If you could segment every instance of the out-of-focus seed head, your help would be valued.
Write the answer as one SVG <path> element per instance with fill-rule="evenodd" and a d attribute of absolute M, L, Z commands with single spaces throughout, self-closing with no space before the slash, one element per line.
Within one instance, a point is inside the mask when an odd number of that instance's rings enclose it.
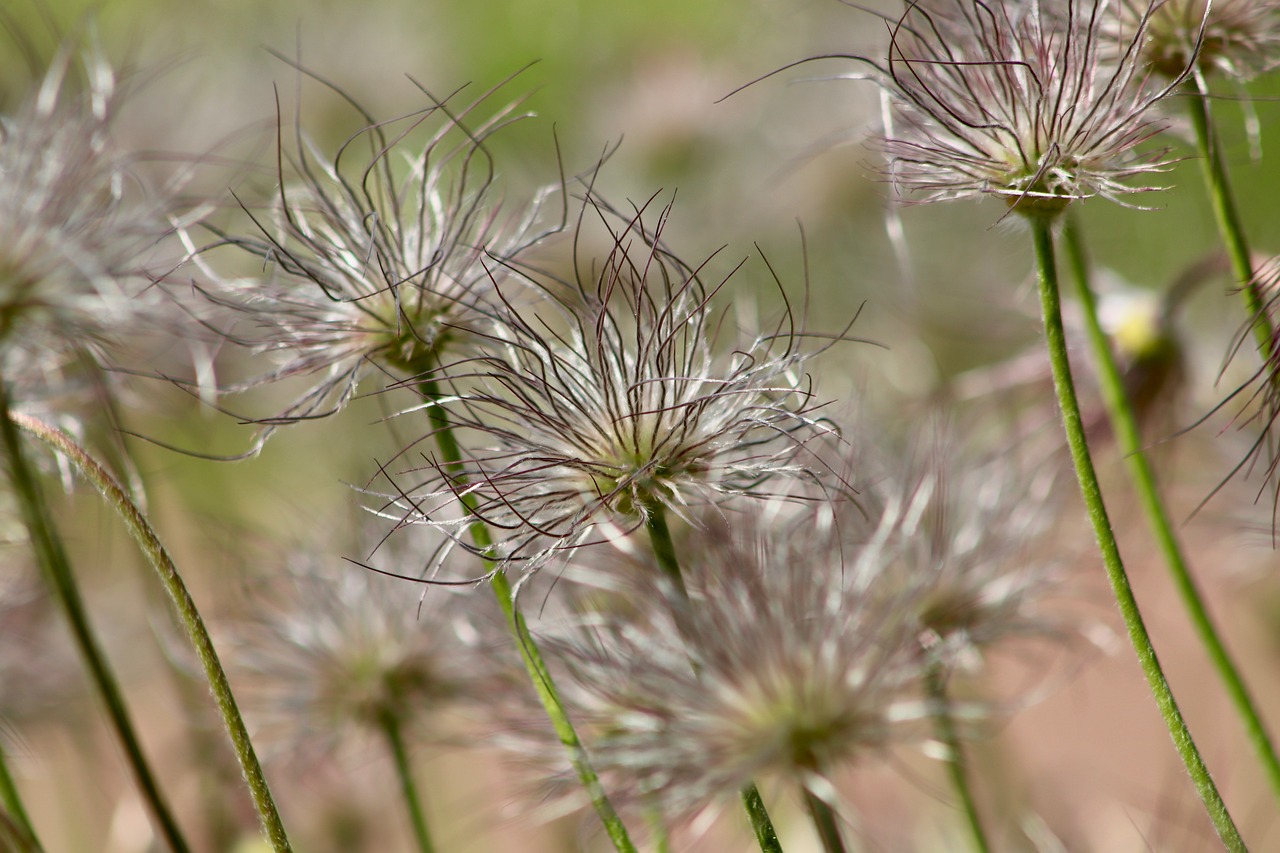
<path fill-rule="evenodd" d="M 883 589 L 825 506 L 804 508 L 788 519 L 756 507 L 710 521 L 680 548 L 690 599 L 658 584 L 646 594 L 629 597 L 625 616 L 603 613 L 554 647 L 572 675 L 574 693 L 585 707 L 579 716 L 592 731 L 592 759 L 616 800 L 640 808 L 656 806 L 673 821 L 690 818 L 709 806 L 736 796 L 747 782 L 779 778 L 801 785 L 827 801 L 836 800 L 832 774 L 924 733 L 914 725 L 926 711 L 913 691 L 920 673 L 911 606 L 893 606 L 902 589 Z"/>
<path fill-rule="evenodd" d="M 806 446 L 832 431 L 815 416 L 816 403 L 803 370 L 805 336 L 788 313 L 778 328 L 745 337 L 725 332 L 733 320 L 714 308 L 719 291 L 741 265 L 721 274 L 711 273 L 714 258 L 695 268 L 679 260 L 661 242 L 671 207 L 652 213 L 647 205 L 623 216 L 590 195 L 583 214 L 605 228 L 609 252 L 598 263 L 575 258 L 575 281 L 565 284 L 525 270 L 550 298 L 511 315 L 496 333 L 489 353 L 477 359 L 480 389 L 450 406 L 450 419 L 481 445 L 457 468 L 436 464 L 398 476 L 391 509 L 406 523 L 429 523 L 464 532 L 471 519 L 482 519 L 500 541 L 491 556 L 536 567 L 550 555 L 603 537 L 616 539 L 642 525 L 649 507 L 661 505 L 682 516 L 689 506 L 723 496 L 762 493 L 773 479 L 805 477 Z M 404 484 L 409 476 L 424 476 L 420 484 Z M 590 241 L 580 225 L 579 245 Z"/>
<path fill-rule="evenodd" d="M 978 465 L 942 439 L 922 455 L 915 451 L 901 471 L 867 490 L 861 499 L 877 519 L 879 530 L 869 541 L 865 554 L 877 553 L 884 573 L 909 592 L 901 598 L 912 609 L 920 646 L 930 659 L 945 666 L 979 667 L 985 650 L 1011 636 L 1065 636 L 1068 629 L 1044 610 L 1044 599 L 1058 588 L 1059 564 L 1046 540 L 1055 519 L 1051 498 L 1055 465 L 1039 472 L 1019 464 L 1014 453 Z"/>
<path fill-rule="evenodd" d="M 120 98 L 115 74 L 99 54 L 68 42 L 59 49 L 42 81 L 13 114 L 0 116 L 0 369 L 18 401 L 42 397 L 68 364 L 87 356 L 92 363 L 100 360 L 103 344 L 126 328 L 136 329 L 138 316 L 149 307 L 150 279 L 142 274 L 140 257 L 170 229 L 164 218 L 166 201 L 147 191 L 130 158 L 113 144 L 110 133 Z"/>
<path fill-rule="evenodd" d="M 467 357 L 477 336 L 487 334 L 496 310 L 495 288 L 512 260 L 559 226 L 541 229 L 541 210 L 547 191 L 516 215 L 503 212 L 488 144 L 492 135 L 519 118 L 515 103 L 473 123 L 470 118 L 493 92 L 459 109 L 432 99 L 422 110 L 380 122 L 339 91 L 364 124 L 329 156 L 305 134 L 297 117 L 292 148 L 282 134 L 278 146 L 278 193 L 268 210 L 260 211 L 241 201 L 254 229 L 248 234 L 219 233 L 223 241 L 264 259 L 267 276 L 229 279 L 216 273 L 206 252 L 195 255 L 211 280 L 206 295 L 240 319 L 227 335 L 280 358 L 277 368 L 228 390 L 236 390 L 297 376 L 314 377 L 314 383 L 303 395 L 263 423 L 271 425 L 326 416 L 349 402 L 363 378 L 374 372 L 403 383 Z"/>
<path fill-rule="evenodd" d="M 24 559 L 7 540 L 0 550 L 7 567 L 6 576 L 0 579 L 0 638 L 0 683 L 5 686 L 0 692 L 0 751 L 6 750 L 10 726 L 20 734 L 24 725 L 70 717 L 77 712 L 82 680 L 82 671 L 53 604 L 32 571 L 23 566 Z"/>
<path fill-rule="evenodd" d="M 471 634 L 459 592 L 443 587 L 423 587 L 352 565 L 325 567 L 315 558 L 299 554 L 282 574 L 267 579 L 253 597 L 253 614 L 231 627 L 236 666 L 245 682 L 244 703 L 248 717 L 268 743 L 285 751 L 335 748 L 345 736 L 381 733 L 390 722 L 421 737 L 436 731 L 419 724 L 463 703 L 480 700 L 493 674 L 471 655 Z"/>
<path fill-rule="evenodd" d="M 1216 72 L 1238 80 L 1246 80 L 1275 66 L 1280 45 L 1280 2 L 1272 0 L 1163 0 L 1153 3 L 1148 0 L 1122 0 L 1112 4 L 1107 32 L 1117 38 L 1127 39 L 1135 32 L 1145 33 L 1140 43 L 1142 57 L 1156 72 L 1169 78 L 1181 78 L 1190 67 L 1207 74 Z"/>
<path fill-rule="evenodd" d="M 892 103 L 892 119 L 880 144 L 889 159 L 889 177 L 896 187 L 926 202 L 994 195 L 1022 215 L 1056 215 L 1072 201 L 1097 196 L 1117 201 L 1126 195 L 1158 189 L 1139 180 L 1168 168 L 1165 152 L 1142 147 L 1165 126 L 1149 109 L 1172 89 L 1149 86 L 1141 50 L 1148 33 L 1144 25 L 1119 44 L 1105 38 L 1101 25 L 1109 0 L 1064 0 L 1055 3 L 1006 0 L 914 0 L 891 26 L 890 52 L 878 75 Z"/>

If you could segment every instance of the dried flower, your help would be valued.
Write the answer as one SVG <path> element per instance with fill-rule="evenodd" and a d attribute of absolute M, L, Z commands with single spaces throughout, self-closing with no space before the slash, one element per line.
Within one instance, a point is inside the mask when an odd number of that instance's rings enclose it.
<path fill-rule="evenodd" d="M 236 665 L 246 683 L 244 702 L 249 718 L 266 741 L 287 751 L 332 749 L 346 736 L 382 733 L 388 722 L 422 737 L 440 733 L 421 724 L 482 695 L 494 674 L 470 654 L 473 629 L 467 622 L 467 609 L 458 607 L 462 593 L 443 587 L 424 588 L 351 565 L 325 567 L 315 555 L 295 554 L 284 572 L 269 579 L 253 593 L 254 614 L 231 628 Z"/>
<path fill-rule="evenodd" d="M 139 257 L 170 229 L 164 218 L 166 200 L 147 194 L 130 158 L 114 146 L 109 134 L 120 99 L 115 75 L 101 56 L 68 43 L 60 48 L 38 88 L 14 114 L 0 117 L 0 371 L 19 402 L 43 397 L 70 363 L 101 360 L 103 343 L 126 328 L 137 328 L 136 321 L 148 302 L 150 280 L 141 274 Z M 86 89 L 81 93 L 71 79 L 76 61 L 83 66 Z"/>
<path fill-rule="evenodd" d="M 1145 36 L 1140 43 L 1142 59 L 1157 72 L 1169 78 L 1181 78 L 1190 67 L 1207 74 L 1214 72 L 1239 80 L 1246 80 L 1275 66 L 1276 50 L 1280 45 L 1280 3 L 1275 0 L 1162 0 L 1153 4 L 1147 0 L 1122 0 L 1113 4 L 1108 15 L 1108 34 L 1127 41 L 1134 32 L 1144 32 Z"/>
<path fill-rule="evenodd" d="M 727 321 L 713 309 L 716 295 L 738 266 L 708 288 L 708 262 L 695 269 L 681 261 L 661 243 L 671 206 L 664 207 L 651 227 L 646 207 L 622 217 L 591 195 L 584 212 L 606 226 L 610 252 L 598 265 L 575 260 L 576 282 L 564 285 L 527 272 L 550 297 L 530 311 L 514 312 L 496 333 L 489 353 L 477 358 L 480 390 L 464 394 L 449 414 L 455 425 L 489 442 L 458 466 L 436 463 L 401 475 L 388 510 L 405 523 L 426 523 L 457 530 L 480 518 L 501 541 L 489 556 L 537 567 L 549 555 L 602 537 L 618 539 L 642 525 L 647 507 L 659 504 L 679 515 L 691 505 L 720 496 L 761 493 L 773 477 L 806 477 L 801 457 L 808 443 L 832 430 L 814 417 L 815 401 L 802 371 L 804 333 L 787 325 L 736 344 L 724 355 L 716 334 Z M 426 475 L 420 484 L 403 485 L 403 476 Z M 589 240 L 580 230 L 576 245 Z"/>
<path fill-rule="evenodd" d="M 968 0 L 936 0 L 912 3 L 894 24 L 887 63 L 876 68 L 893 105 L 892 122 L 880 144 L 890 160 L 889 175 L 895 186 L 930 202 L 995 195 L 1021 214 L 1054 214 L 1074 200 L 1098 196 L 1117 201 L 1125 195 L 1157 188 L 1126 183 L 1127 179 L 1164 171 L 1170 163 L 1163 151 L 1142 150 L 1141 145 L 1164 129 L 1164 123 L 1148 110 L 1174 87 L 1151 87 L 1140 51 L 1148 32 L 1142 25 L 1118 46 L 1108 41 L 1100 28 L 1108 0 L 1066 0 L 1056 3 Z"/>
<path fill-rule="evenodd" d="M 625 617 L 604 612 L 556 646 L 581 695 L 583 721 L 598 734 L 591 740 L 593 761 L 616 800 L 639 807 L 657 807 L 672 820 L 690 818 L 713 803 L 735 796 L 749 781 L 782 778 L 800 785 L 834 806 L 833 773 L 923 733 L 913 725 L 927 712 L 914 692 L 920 673 L 911 608 L 897 598 L 907 591 L 886 587 L 832 512 L 826 504 L 802 508 L 788 520 L 769 507 L 709 520 L 683 550 L 690 603 L 660 586 L 627 599 Z"/>
<path fill-rule="evenodd" d="M 423 109 L 390 121 L 378 121 L 336 88 L 365 124 L 327 159 L 297 124 L 293 153 L 286 152 L 282 134 L 278 160 L 279 195 L 265 215 L 244 206 L 258 233 L 245 237 L 220 232 L 221 245 L 234 245 L 266 261 L 272 274 L 268 278 L 226 279 L 215 273 L 201 253 L 195 256 L 213 282 L 204 292 L 214 303 L 249 318 L 253 328 L 229 330 L 228 337 L 281 356 L 278 368 L 226 390 L 235 391 L 296 376 L 316 377 L 315 384 L 276 415 L 257 421 L 270 426 L 327 416 L 346 404 L 369 373 L 382 373 L 397 383 L 422 377 L 468 354 L 475 336 L 486 334 L 495 316 L 497 281 L 506 275 L 506 264 L 549 233 L 539 229 L 544 192 L 526 211 L 505 218 L 494 184 L 494 166 L 488 146 L 490 137 L 515 120 L 513 103 L 471 128 L 466 120 L 492 92 L 456 112 L 446 103 L 432 101 Z"/>
<path fill-rule="evenodd" d="M 879 527 L 863 552 L 863 559 L 879 564 L 876 572 L 895 579 L 894 586 L 912 590 L 900 599 L 910 609 L 920 645 L 931 661 L 947 667 L 979 668 L 985 650 L 1011 636 L 1066 636 L 1066 627 L 1043 610 L 1044 599 L 1057 588 L 1059 563 L 1045 540 L 1053 525 L 1052 489 L 1058 466 L 1030 469 L 1008 453 L 981 464 L 942 437 L 921 457 L 913 453 L 899 474 L 865 490 L 860 499 Z"/>

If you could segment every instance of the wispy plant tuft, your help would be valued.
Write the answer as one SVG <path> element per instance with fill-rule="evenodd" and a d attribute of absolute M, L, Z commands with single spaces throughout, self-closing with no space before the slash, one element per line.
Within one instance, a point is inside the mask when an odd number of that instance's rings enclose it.
<path fill-rule="evenodd" d="M 252 419 L 264 427 L 252 452 L 281 424 L 326 417 L 347 404 L 365 377 L 379 374 L 393 384 L 409 383 L 470 354 L 478 337 L 489 335 L 500 306 L 497 283 L 508 276 L 507 264 L 561 226 L 541 222 L 548 189 L 515 213 L 504 211 L 489 143 L 494 134 L 523 117 L 517 101 L 473 121 L 473 115 L 487 109 L 493 90 L 460 107 L 422 91 L 428 102 L 422 109 L 391 120 L 378 120 L 336 86 L 301 69 L 334 91 L 364 124 L 329 156 L 306 134 L 298 105 L 293 124 L 294 139 L 287 143 L 281 128 L 276 168 L 279 191 L 267 210 L 240 202 L 253 227 L 245 235 L 214 228 L 220 239 L 193 255 L 210 281 L 201 290 L 211 303 L 230 312 L 211 320 L 230 339 L 278 356 L 279 367 L 223 390 L 233 392 L 302 375 L 312 380 L 302 395 L 272 417 Z M 215 271 L 210 249 L 234 245 L 265 262 L 266 275 L 234 278 Z"/>
<path fill-rule="evenodd" d="M 449 412 L 457 427 L 475 436 L 477 447 L 458 471 L 431 459 L 394 477 L 392 503 L 383 510 L 405 524 L 426 523 L 457 531 L 479 518 L 497 535 L 497 547 L 487 556 L 535 568 L 551 555 L 604 539 L 619 540 L 644 525 L 647 506 L 660 505 L 683 517 L 691 506 L 732 496 L 767 494 L 772 480 L 809 477 L 809 445 L 834 432 L 822 418 L 804 366 L 811 353 L 806 334 L 788 310 L 778 327 L 762 333 L 738 332 L 731 315 L 717 309 L 719 291 L 743 265 L 713 273 L 714 257 L 695 267 L 680 260 L 663 242 L 672 207 L 651 201 L 624 215 L 589 193 L 581 218 L 604 227 L 608 250 L 601 261 L 574 258 L 574 279 L 564 282 L 527 268 L 511 268 L 549 297 L 531 308 L 511 311 L 475 364 L 475 391 L 461 393 Z M 584 253 L 589 242 L 581 220 L 576 248 Z"/>
<path fill-rule="evenodd" d="M 1280 46 L 1280 3 L 1275 0 L 1164 0 L 1154 3 L 1144 0 L 1122 0 L 1111 5 L 1105 30 L 1110 37 L 1127 42 L 1137 33 L 1146 33 L 1140 44 L 1141 58 L 1155 71 L 1169 78 L 1180 78 L 1190 67 L 1203 74 L 1220 74 L 1243 82 L 1273 67 L 1277 64 L 1276 48 Z"/>
<path fill-rule="evenodd" d="M 895 187 L 924 202 L 995 195 L 1017 212 L 1056 211 L 1073 200 L 1099 196 L 1119 201 L 1125 196 L 1161 188 L 1149 183 L 1152 174 L 1166 171 L 1172 162 L 1163 150 L 1143 145 L 1166 127 L 1150 108 L 1171 92 L 1175 83 L 1152 86 L 1141 52 L 1148 30 L 1141 26 L 1118 45 L 1106 38 L 1100 25 L 1108 4 L 1103 0 L 1058 3 L 955 0 L 909 3 L 905 12 L 890 24 L 892 38 L 886 61 L 877 64 L 877 79 L 892 98 L 892 119 L 880 143 L 889 160 L 888 173 Z"/>
<path fill-rule="evenodd" d="M 866 535 L 865 524 L 852 506 L 835 512 L 827 503 L 783 510 L 765 503 L 703 520 L 703 527 L 681 543 L 688 599 L 660 581 L 657 569 L 635 574 L 617 608 L 585 616 L 581 628 L 553 645 L 572 674 L 584 705 L 583 716 L 598 734 L 594 754 L 604 777 L 636 808 L 656 807 L 670 819 L 682 821 L 734 797 L 752 780 L 782 779 L 792 782 L 838 812 L 843 811 L 833 778 L 840 769 L 883 754 L 892 745 L 919 738 L 926 710 L 916 691 L 922 671 L 907 595 L 857 543 Z"/>
<path fill-rule="evenodd" d="M 170 202 L 166 193 L 150 190 L 137 167 L 136 158 L 115 144 L 111 132 L 124 94 L 115 72 L 98 52 L 70 41 L 59 47 L 38 87 L 13 114 L 0 117 L 0 305 L 0 371 L 18 401 L 41 399 L 61 387 L 64 369 L 87 358 L 91 364 L 105 361 L 104 343 L 139 328 L 140 318 L 158 307 L 144 263 L 145 255 L 171 229 L 166 219 Z"/>

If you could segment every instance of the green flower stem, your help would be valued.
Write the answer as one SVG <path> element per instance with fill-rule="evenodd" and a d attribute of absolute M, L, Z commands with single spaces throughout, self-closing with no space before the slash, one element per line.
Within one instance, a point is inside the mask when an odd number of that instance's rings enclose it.
<path fill-rule="evenodd" d="M 1098 318 L 1096 300 L 1089 283 L 1088 267 L 1079 228 L 1073 217 L 1069 218 L 1064 233 L 1067 261 L 1076 284 L 1086 323 L 1091 349 L 1098 367 L 1100 384 L 1117 440 L 1142 505 L 1180 596 L 1203 646 L 1223 682 L 1270 782 L 1275 796 L 1280 797 L 1280 761 L 1258 710 L 1206 607 L 1183 553 L 1168 513 L 1159 493 L 1152 468 L 1143 450 L 1140 432 L 1119 368 Z"/>
<path fill-rule="evenodd" d="M 804 795 L 805 806 L 814 825 L 825 853 L 846 853 L 847 849 L 844 844 L 835 813 L 829 805 L 810 791 L 805 790 Z"/>
<path fill-rule="evenodd" d="M 1033 232 L 1046 341 L 1066 437 L 1088 515 L 1093 527 L 1110 584 L 1131 641 L 1158 708 L 1220 839 L 1231 853 L 1247 849 L 1190 734 L 1165 677 L 1130 585 L 1106 510 L 1088 446 L 1070 368 L 1062 319 L 1051 222 L 1048 218 L 1032 216 L 1028 220 Z"/>
<path fill-rule="evenodd" d="M 589 761 L 588 755 L 575 730 L 543 659 L 516 604 L 512 587 L 504 572 L 492 560 L 484 560 L 485 568 L 492 573 L 490 585 L 518 647 L 527 672 L 559 739 L 566 749 L 572 764 L 618 853 L 636 853 L 636 849 Z M 436 402 L 442 397 L 438 383 L 427 379 L 420 384 L 420 393 L 428 403 L 427 411 L 444 468 L 454 480 L 455 486 L 465 486 L 463 456 L 445 409 Z M 477 520 L 468 527 L 474 543 L 483 554 L 494 544 L 486 524 Z M 471 495 L 463 495 L 461 501 L 465 508 L 474 513 L 475 501 Z"/>
<path fill-rule="evenodd" d="M 403 799 L 410 818 L 414 834 L 420 853 L 434 853 L 435 849 L 430 837 L 424 812 L 415 784 L 411 765 L 399 720 L 394 712 L 387 711 L 380 716 L 381 727 L 394 761 Z"/>
<path fill-rule="evenodd" d="M 740 798 L 746 811 L 758 844 L 763 853 L 782 853 L 782 847 L 775 828 L 762 798 L 756 785 L 752 781 L 740 793 Z"/>
<path fill-rule="evenodd" d="M 673 853 L 669 833 L 660 812 L 655 809 L 646 815 L 652 842 L 655 853 Z"/>
<path fill-rule="evenodd" d="M 670 580 L 682 601 L 687 604 L 689 600 L 687 590 L 667 523 L 663 506 L 655 500 L 643 501 L 642 509 L 654 554 L 665 577 Z M 740 796 L 762 853 L 781 853 L 782 849 L 777 833 L 758 789 L 754 783 L 748 783 L 741 792 Z"/>
<path fill-rule="evenodd" d="M 947 751 L 946 762 L 951 781 L 960 800 L 966 816 L 973 842 L 973 848 L 980 853 L 989 853 L 990 847 L 971 787 L 963 750 L 950 709 L 951 705 L 946 686 L 947 674 L 942 667 L 935 665 L 929 667 L 925 675 L 926 690 L 930 700 L 934 705 L 933 715 L 938 737 Z"/>
<path fill-rule="evenodd" d="M 198 609 L 173 561 L 144 515 L 125 490 L 102 465 L 65 433 L 37 419 L 13 412 L 10 417 L 15 424 L 67 459 L 120 516 L 137 544 L 158 575 L 197 655 L 230 738 L 265 834 L 275 853 L 287 853 L 292 849 L 224 670 Z"/>
<path fill-rule="evenodd" d="M 34 828 L 27 814 L 15 783 L 10 773 L 2 745 L 0 745 L 0 804 L 7 815 L 12 826 L 12 831 L 18 838 L 25 849 L 36 851 L 41 850 Z"/>
<path fill-rule="evenodd" d="M 28 462 L 9 402 L 7 388 L 0 377 L 0 431 L 8 464 L 8 476 L 30 537 L 33 552 L 67 619 L 74 638 L 130 764 L 144 800 L 151 810 L 161 835 L 175 853 L 186 853 L 190 850 L 144 756 L 125 703 L 123 693 L 92 629 L 68 559 L 57 533 L 34 471 Z"/>
<path fill-rule="evenodd" d="M 1259 352 L 1264 361 L 1270 361 L 1275 355 L 1275 331 L 1267 314 L 1261 284 L 1256 279 L 1246 235 L 1235 201 L 1221 147 L 1213 127 L 1208 93 L 1200 75 L 1191 75 L 1195 90 L 1188 99 L 1189 111 L 1194 130 L 1204 178 L 1220 233 L 1241 291 L 1248 316 L 1252 321 Z"/>

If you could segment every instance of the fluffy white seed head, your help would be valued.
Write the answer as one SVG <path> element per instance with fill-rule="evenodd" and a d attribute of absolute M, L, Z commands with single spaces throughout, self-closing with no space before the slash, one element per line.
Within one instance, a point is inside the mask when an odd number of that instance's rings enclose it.
<path fill-rule="evenodd" d="M 670 208 L 619 215 L 591 197 L 584 211 L 607 229 L 608 253 L 599 261 L 576 260 L 576 279 L 561 283 L 524 270 L 550 298 L 510 315 L 476 363 L 475 390 L 445 403 L 454 424 L 476 440 L 461 468 L 435 463 L 399 474 L 388 511 L 407 523 L 431 523 L 464 533 L 470 519 L 482 518 L 499 541 L 491 556 L 536 567 L 552 554 L 605 538 L 617 539 L 643 524 L 647 506 L 661 505 L 681 516 L 690 506 L 734 495 L 763 493 L 771 480 L 806 476 L 807 446 L 832 431 L 814 414 L 817 407 L 804 372 L 804 333 L 787 324 L 764 334 L 733 335 L 729 317 L 715 310 L 720 289 L 738 267 L 713 279 L 710 262 L 697 269 L 682 262 L 662 245 Z"/>
<path fill-rule="evenodd" d="M 1151 86 L 1141 50 L 1148 33 L 1144 25 L 1118 41 L 1107 36 L 1102 25 L 1110 0 L 1069 0 L 1025 2 L 1006 0 L 933 0 L 911 3 L 891 27 L 891 45 L 879 75 L 892 104 L 892 120 L 880 144 L 889 159 L 889 176 L 896 187 L 918 200 L 937 201 L 993 195 L 1005 201 L 1012 210 L 1029 215 L 1054 215 L 1074 200 L 1097 196 L 1117 200 L 1128 194 L 1156 189 L 1146 179 L 1170 165 L 1162 150 L 1149 150 L 1143 145 L 1165 127 L 1150 108 L 1171 91 L 1171 86 Z"/>
<path fill-rule="evenodd" d="M 859 564 L 857 547 L 824 505 L 782 514 L 755 506 L 711 520 L 679 542 L 689 600 L 655 580 L 656 570 L 635 573 L 629 589 L 612 607 L 585 618 L 581 629 L 550 644 L 571 673 L 570 687 L 591 736 L 593 761 L 616 800 L 637 809 L 656 808 L 671 820 L 682 821 L 736 797 L 747 782 L 781 780 L 803 787 L 837 806 L 833 776 L 848 767 L 880 756 L 892 746 L 922 736 L 921 718 L 926 712 L 915 691 L 921 666 L 908 606 L 893 606 L 902 589 L 885 588 Z"/>
<path fill-rule="evenodd" d="M 895 579 L 886 587 L 903 589 L 900 600 L 910 608 L 921 650 L 934 664 L 973 670 L 981 666 L 987 649 L 1015 637 L 1065 637 L 1070 633 L 1062 620 L 1051 615 L 1044 603 L 1058 590 L 1061 566 L 1047 540 L 1055 519 L 1054 482 L 1058 469 L 1053 465 L 1039 471 L 1019 462 L 1015 452 L 981 463 L 942 436 L 932 447 L 913 449 L 895 473 L 865 490 L 860 501 L 876 519 L 877 529 L 862 552 L 876 574 Z"/>
<path fill-rule="evenodd" d="M 114 144 L 110 131 L 120 100 L 115 73 L 97 53 L 68 42 L 59 50 L 40 84 L 13 114 L 0 116 L 0 369 L 18 401 L 38 399 L 55 386 L 69 364 L 101 362 L 105 343 L 129 329 L 137 329 L 140 316 L 155 309 L 150 279 L 142 272 L 142 257 L 170 229 L 164 218 L 167 201 L 146 188 L 131 158 Z"/>
<path fill-rule="evenodd" d="M 1148 0 L 1120 0 L 1112 5 L 1107 30 L 1114 38 L 1125 39 L 1137 31 L 1145 34 L 1141 44 L 1141 56 L 1156 72 L 1170 78 L 1182 77 L 1190 67 L 1204 74 L 1218 73 L 1239 80 L 1246 80 L 1275 66 L 1277 62 L 1276 50 L 1280 45 L 1280 3 L 1275 0 L 1161 0 L 1153 3 Z"/>
<path fill-rule="evenodd" d="M 438 586 L 424 587 L 351 564 L 326 564 L 316 556 L 300 553 L 253 589 L 251 613 L 229 627 L 228 637 L 239 677 L 243 680 L 246 714 L 267 745 L 280 752 L 313 755 L 351 741 L 380 735 L 391 722 L 418 740 L 442 736 L 443 727 L 422 725 L 466 703 L 479 700 L 494 683 L 495 673 L 473 647 L 474 629 L 468 622 L 467 592 Z M 412 575 L 419 556 L 403 550 L 382 555 L 398 573 Z"/>
<path fill-rule="evenodd" d="M 265 211 L 240 201 L 252 224 L 243 235 L 218 231 L 221 241 L 195 255 L 210 281 L 204 292 L 215 305 L 230 311 L 226 336 L 276 356 L 280 364 L 272 370 L 226 390 L 233 391 L 302 375 L 313 381 L 303 394 L 263 424 L 272 425 L 327 416 L 348 403 L 365 377 L 380 374 L 394 383 L 410 381 L 467 356 L 477 335 L 488 334 L 498 306 L 494 290 L 508 263 L 559 226 L 540 227 L 544 191 L 524 211 L 505 213 L 488 144 L 493 135 L 518 118 L 515 103 L 472 123 L 488 95 L 460 108 L 432 99 L 421 111 L 379 122 L 343 94 L 364 124 L 330 155 L 322 152 L 296 121 L 292 148 L 280 134 L 277 195 Z M 216 272 L 209 249 L 230 244 L 263 259 L 265 274 L 251 278 L 226 277 Z"/>

